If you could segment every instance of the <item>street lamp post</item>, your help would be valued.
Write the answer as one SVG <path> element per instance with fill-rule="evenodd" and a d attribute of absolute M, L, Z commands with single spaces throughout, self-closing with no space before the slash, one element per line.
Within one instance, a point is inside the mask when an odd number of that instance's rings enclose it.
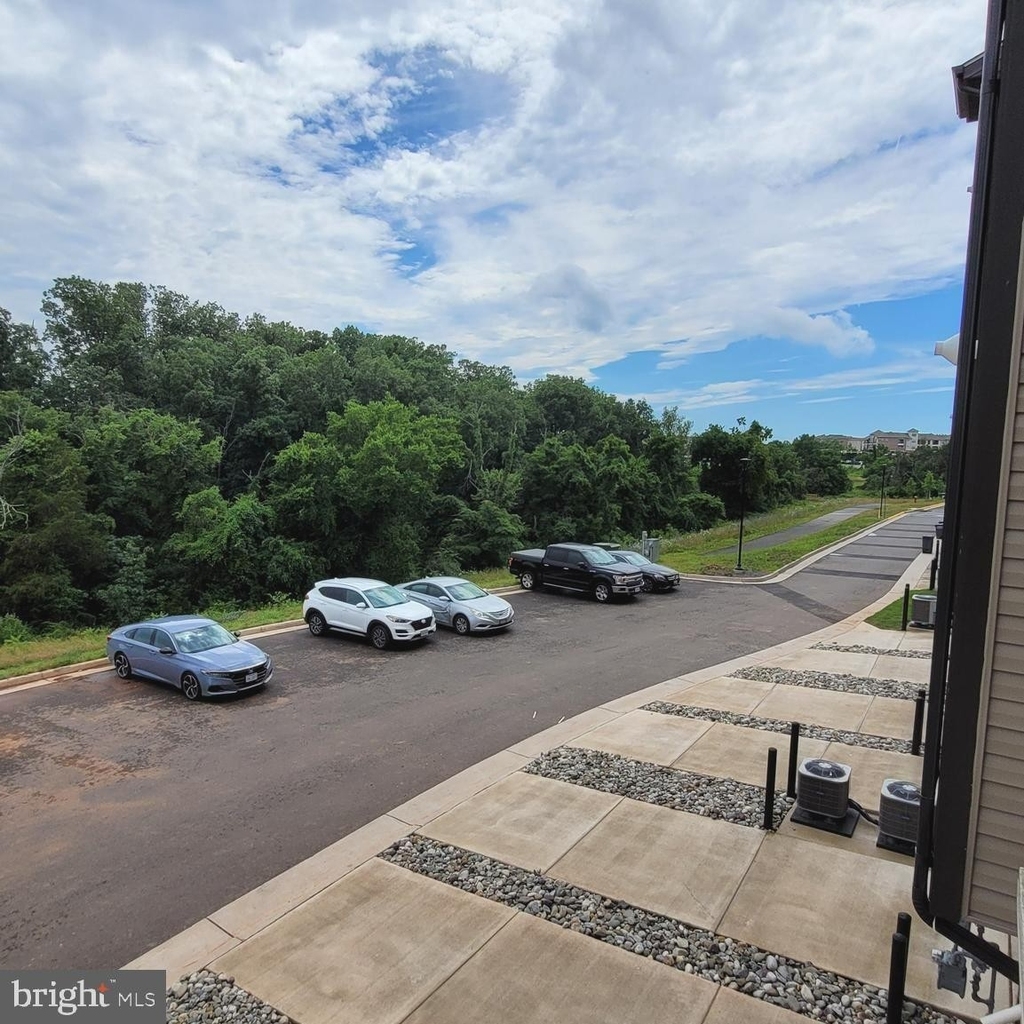
<path fill-rule="evenodd" d="M 880 494 L 879 517 L 880 519 L 884 514 L 885 488 L 887 465 L 883 464 L 881 468 L 881 489 Z"/>
<path fill-rule="evenodd" d="M 750 461 L 749 456 L 739 459 L 740 469 L 739 481 L 740 503 L 739 534 L 738 541 L 738 550 L 736 570 L 743 571 L 742 560 L 742 554 L 744 523 L 745 497 L 744 476 L 747 465 Z"/>

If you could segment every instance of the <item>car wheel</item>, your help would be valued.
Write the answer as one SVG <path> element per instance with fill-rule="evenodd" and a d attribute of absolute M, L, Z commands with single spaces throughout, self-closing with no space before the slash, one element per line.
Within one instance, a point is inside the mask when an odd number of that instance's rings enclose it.
<path fill-rule="evenodd" d="M 468 619 L 465 615 L 459 614 L 454 617 L 453 622 L 453 627 L 456 632 L 461 635 L 467 635 L 470 631 L 470 624 Z"/>
<path fill-rule="evenodd" d="M 127 680 L 131 678 L 132 672 L 131 665 L 125 653 L 118 651 L 113 658 L 113 663 L 115 671 L 118 677 L 123 680 Z"/>
<path fill-rule="evenodd" d="M 317 611 L 311 611 L 307 618 L 307 624 L 310 634 L 316 637 L 320 637 L 325 635 L 327 631 L 327 624 L 325 619 L 322 614 Z"/>
<path fill-rule="evenodd" d="M 532 590 L 535 585 L 535 577 L 533 572 L 527 571 L 521 574 L 519 581 L 522 588 L 526 590 Z"/>
<path fill-rule="evenodd" d="M 183 676 L 181 682 L 182 691 L 185 697 L 190 701 L 197 701 L 201 699 L 202 695 L 202 689 L 198 677 L 194 674 L 190 672 L 186 672 Z"/>
<path fill-rule="evenodd" d="M 601 603 L 607 602 L 611 596 L 611 589 L 608 583 L 601 581 L 595 585 L 594 592 L 595 599 Z"/>
<path fill-rule="evenodd" d="M 370 643 L 378 650 L 384 650 L 389 646 L 390 638 L 390 634 L 387 628 L 379 623 L 375 623 L 370 627 L 369 634 Z"/>
<path fill-rule="evenodd" d="M 645 593 L 650 593 L 654 591 L 655 587 L 652 579 L 648 576 L 644 576 L 643 581 L 642 588 Z"/>

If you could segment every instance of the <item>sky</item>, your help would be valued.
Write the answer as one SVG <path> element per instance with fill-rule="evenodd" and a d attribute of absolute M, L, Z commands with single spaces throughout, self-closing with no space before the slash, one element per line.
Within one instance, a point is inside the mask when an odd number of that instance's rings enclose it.
<path fill-rule="evenodd" d="M 935 343 L 958 333 L 976 129 L 956 119 L 950 70 L 984 48 L 985 0 L 342 0 L 334 4 L 301 0 L 0 0 L 0 306 L 42 329 L 42 293 L 60 276 L 154 283 L 234 311 L 324 330 L 347 325 L 446 345 L 460 357 L 511 367 L 523 383 L 552 372 L 576 376 L 611 394 L 676 408 L 696 429 L 758 419 L 783 440 L 806 432 L 863 435 L 875 429 L 949 433 L 955 367 L 933 354 Z"/>

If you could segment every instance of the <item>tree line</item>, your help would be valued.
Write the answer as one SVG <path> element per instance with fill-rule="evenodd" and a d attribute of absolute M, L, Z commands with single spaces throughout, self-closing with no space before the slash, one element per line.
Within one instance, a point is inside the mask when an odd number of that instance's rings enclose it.
<path fill-rule="evenodd" d="M 401 336 L 364 333 L 352 326 L 325 332 L 236 314 L 160 287 L 69 278 L 57 279 L 44 296 L 42 333 L 0 309 L 0 612 L 9 624 L 112 624 L 150 613 L 191 610 L 224 603 L 257 606 L 278 595 L 298 596 L 322 576 L 361 574 L 395 581 L 425 572 L 454 572 L 503 564 L 511 549 L 556 539 L 624 539 L 655 532 L 701 530 L 738 513 L 741 470 L 746 511 L 766 510 L 811 494 L 842 494 L 850 485 L 841 450 L 808 435 L 783 443 L 757 422 L 695 433 L 675 408 L 656 415 L 647 402 L 617 399 L 575 378 L 555 375 L 521 386 L 509 368 L 458 358 L 445 347 Z"/>

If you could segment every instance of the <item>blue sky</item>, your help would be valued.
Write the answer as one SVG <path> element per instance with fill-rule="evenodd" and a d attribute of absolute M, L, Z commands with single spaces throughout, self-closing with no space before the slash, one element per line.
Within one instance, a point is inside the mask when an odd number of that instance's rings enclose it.
<path fill-rule="evenodd" d="M 237 311 L 324 329 L 347 324 L 446 345 L 461 356 L 511 366 L 523 382 L 553 371 L 582 377 L 610 393 L 677 407 L 696 427 L 758 418 L 783 439 L 808 432 L 864 434 L 873 429 L 948 431 L 954 367 L 933 355 L 934 344 L 957 332 L 976 130 L 955 118 L 949 68 L 982 50 L 984 0 L 504 0 L 351 0 L 335 6 L 299 0 L 188 0 L 138 5 L 124 0 L 0 0 L 0 37 L 19 40 L 0 63 L 0 306 L 38 325 L 41 295 L 57 275 L 152 282 Z"/>

